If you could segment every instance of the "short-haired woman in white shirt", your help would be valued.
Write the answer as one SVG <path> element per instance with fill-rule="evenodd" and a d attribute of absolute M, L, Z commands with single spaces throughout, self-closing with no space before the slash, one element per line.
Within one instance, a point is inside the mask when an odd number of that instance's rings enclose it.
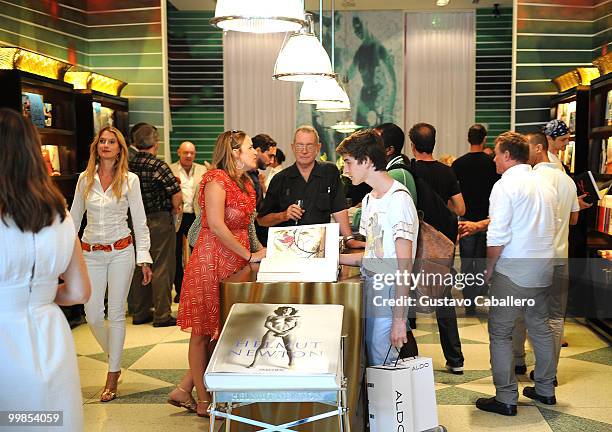
<path fill-rule="evenodd" d="M 143 268 L 143 284 L 148 284 L 153 276 L 149 265 L 152 261 L 149 251 L 150 241 L 138 176 L 128 171 L 128 149 L 124 138 L 120 131 L 112 127 L 104 127 L 97 134 L 90 147 L 90 156 L 86 170 L 79 177 L 71 210 L 76 230 L 80 229 L 83 213 L 87 210 L 87 223 L 81 241 L 84 257 L 92 284 L 92 296 L 85 306 L 86 319 L 94 336 L 108 357 L 109 366 L 106 383 L 99 401 L 107 402 L 117 398 L 117 385 L 121 370 L 120 365 L 125 335 L 125 305 L 136 263 Z M 131 214 L 136 243 L 136 257 L 128 221 L 128 208 Z M 108 328 L 104 322 L 104 298 L 108 286 Z"/>

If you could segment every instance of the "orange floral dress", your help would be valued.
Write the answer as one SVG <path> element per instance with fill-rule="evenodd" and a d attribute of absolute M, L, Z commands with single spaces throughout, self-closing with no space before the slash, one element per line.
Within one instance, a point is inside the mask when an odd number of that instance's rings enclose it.
<path fill-rule="evenodd" d="M 206 217 L 204 188 L 208 182 L 214 181 L 222 185 L 226 193 L 224 220 L 227 227 L 244 247 L 249 249 L 248 228 L 251 216 L 255 209 L 255 191 L 250 181 L 246 186 L 245 194 L 224 170 L 215 169 L 207 172 L 202 178 L 199 201 L 202 211 L 201 217 L 202 227 L 185 271 L 181 292 L 177 321 L 181 330 L 198 335 L 209 335 L 213 338 L 219 337 L 220 311 L 219 282 L 244 266 L 246 261 L 226 247 L 210 230 Z"/>

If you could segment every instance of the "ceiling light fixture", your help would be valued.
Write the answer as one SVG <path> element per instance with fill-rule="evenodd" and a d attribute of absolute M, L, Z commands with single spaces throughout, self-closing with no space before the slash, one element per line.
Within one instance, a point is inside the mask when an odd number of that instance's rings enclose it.
<path fill-rule="evenodd" d="M 303 81 L 314 78 L 321 77 L 335 78 L 330 58 L 320 42 L 316 37 L 314 33 L 313 23 L 311 14 L 305 14 L 306 23 L 299 32 L 291 34 L 284 42 L 275 64 L 273 78 L 285 81 Z"/>
<path fill-rule="evenodd" d="M 349 119 L 348 120 L 340 121 L 333 125 L 329 127 L 337 132 L 348 134 L 352 133 L 359 129 L 363 128 L 365 126 L 358 125 L 353 121 Z"/>
<path fill-rule="evenodd" d="M 437 0 L 436 3 L 437 6 L 442 7 L 448 5 L 449 1 L 450 0 Z"/>
<path fill-rule="evenodd" d="M 303 0 L 218 0 L 215 11 L 215 17 L 211 19 L 210 23 L 224 30 L 254 33 L 298 32 L 305 22 Z"/>

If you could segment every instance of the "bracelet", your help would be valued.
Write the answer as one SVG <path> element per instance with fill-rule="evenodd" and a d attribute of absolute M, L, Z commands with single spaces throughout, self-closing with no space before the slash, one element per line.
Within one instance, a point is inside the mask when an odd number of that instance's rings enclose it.
<path fill-rule="evenodd" d="M 251 251 L 248 259 L 248 260 L 246 261 L 250 263 L 252 258 L 252 253 Z"/>

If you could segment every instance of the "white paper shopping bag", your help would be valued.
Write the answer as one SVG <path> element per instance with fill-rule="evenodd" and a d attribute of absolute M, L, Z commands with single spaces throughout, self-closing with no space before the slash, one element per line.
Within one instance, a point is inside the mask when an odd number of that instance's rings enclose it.
<path fill-rule="evenodd" d="M 398 367 L 404 367 L 411 371 L 412 401 L 412 409 L 414 413 L 413 420 L 414 431 L 419 432 L 428 430 L 438 426 L 437 406 L 436 402 L 435 385 L 432 358 L 418 356 L 398 361 Z"/>
<path fill-rule="evenodd" d="M 413 394 L 411 382 L 411 371 L 409 367 L 389 365 L 368 367 L 366 371 L 370 428 L 370 432 L 387 432 L 394 431 L 413 432 Z"/>
<path fill-rule="evenodd" d="M 432 359 L 425 357 L 412 357 L 407 359 L 400 360 L 395 364 L 384 365 L 367 368 L 367 380 L 370 432 L 408 431 L 421 432 L 438 427 L 438 421 L 434 379 Z"/>

